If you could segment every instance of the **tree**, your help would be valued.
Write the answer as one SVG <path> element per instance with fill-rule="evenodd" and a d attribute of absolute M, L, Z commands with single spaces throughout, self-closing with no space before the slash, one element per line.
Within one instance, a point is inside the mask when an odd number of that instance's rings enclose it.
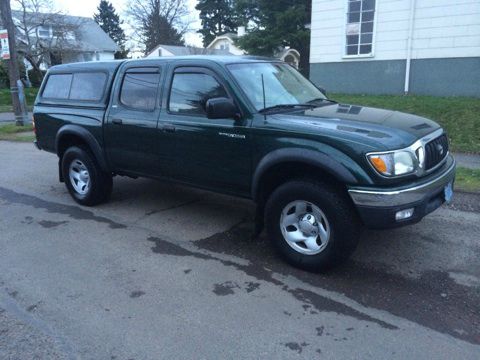
<path fill-rule="evenodd" d="M 126 37 L 124 31 L 120 26 L 124 23 L 120 19 L 113 6 L 110 2 L 105 0 L 101 0 L 97 8 L 98 13 L 94 14 L 94 19 L 99 25 L 112 39 L 119 47 L 121 49 L 115 53 L 115 59 L 125 59 L 128 55 L 128 51 L 125 47 Z"/>
<path fill-rule="evenodd" d="M 235 10 L 235 0 L 199 0 L 195 8 L 200 12 L 200 16 L 202 28 L 197 32 L 203 35 L 203 44 L 205 47 L 213 41 L 218 36 L 230 32 L 236 32 L 238 26 L 237 21 L 237 16 Z"/>
<path fill-rule="evenodd" d="M 186 0 L 131 0 L 128 13 L 133 22 L 134 28 L 137 29 L 136 33 L 139 40 L 144 46 L 146 55 L 159 44 L 172 45 L 184 45 L 184 41 L 183 36 L 188 29 L 188 23 L 185 19 L 188 14 L 188 10 L 186 4 Z"/>
<path fill-rule="evenodd" d="M 16 34 L 17 52 L 24 57 L 38 74 L 42 73 L 40 68 L 43 63 L 48 66 L 61 63 L 61 57 L 71 51 L 72 43 L 79 28 L 82 24 L 81 20 L 65 16 L 60 12 L 55 10 L 53 3 L 49 0 L 14 0 L 14 4 L 17 11 L 14 11 L 16 30 Z"/>
<path fill-rule="evenodd" d="M 311 11 L 311 0 L 278 0 L 274 1 L 266 0 L 237 0 L 237 12 L 248 15 L 244 17 L 244 24 L 248 26 L 248 30 L 247 34 L 237 40 L 237 45 L 250 54 L 268 56 L 273 56 L 280 48 L 289 46 L 299 51 L 301 56 L 300 63 L 300 69 L 304 74 L 308 74 L 310 38 L 310 32 L 305 24 L 310 23 Z"/>
<path fill-rule="evenodd" d="M 16 120 L 16 125 L 24 125 L 21 115 L 21 108 L 17 86 L 17 82 L 19 79 L 19 70 L 17 60 L 17 55 L 15 49 L 15 26 L 12 17 L 10 4 L 10 0 L 0 0 L 0 8 L 2 23 L 8 32 L 8 40 L 10 49 L 10 59 L 8 60 L 8 71 L 12 100 L 12 104 Z"/>

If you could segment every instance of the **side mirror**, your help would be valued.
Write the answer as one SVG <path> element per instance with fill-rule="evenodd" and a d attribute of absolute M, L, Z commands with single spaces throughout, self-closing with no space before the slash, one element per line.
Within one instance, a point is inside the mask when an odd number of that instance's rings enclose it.
<path fill-rule="evenodd" d="M 238 117 L 238 111 L 236 106 L 231 99 L 220 97 L 218 98 L 213 98 L 209 99 L 206 103 L 206 114 L 209 119 L 219 119 L 234 118 L 234 119 Z"/>

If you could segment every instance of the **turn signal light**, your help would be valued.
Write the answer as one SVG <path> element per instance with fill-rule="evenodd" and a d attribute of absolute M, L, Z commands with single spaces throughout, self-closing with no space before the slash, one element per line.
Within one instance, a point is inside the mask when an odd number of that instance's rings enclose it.
<path fill-rule="evenodd" d="M 387 165 L 383 159 L 379 157 L 371 157 L 370 159 L 372 164 L 376 169 L 378 171 L 381 173 L 387 173 Z"/>

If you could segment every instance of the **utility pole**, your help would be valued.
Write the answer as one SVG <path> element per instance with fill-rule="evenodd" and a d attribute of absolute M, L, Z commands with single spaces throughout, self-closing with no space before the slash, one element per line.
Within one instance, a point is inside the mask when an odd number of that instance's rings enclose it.
<path fill-rule="evenodd" d="M 13 108 L 15 116 L 16 125 L 22 126 L 24 125 L 19 98 L 17 82 L 20 79 L 18 66 L 15 37 L 15 26 L 13 22 L 11 11 L 10 0 L 0 0 L 0 10 L 3 27 L 8 31 L 8 35 L 10 55 L 10 59 L 5 60 L 8 64 L 9 77 Z"/>

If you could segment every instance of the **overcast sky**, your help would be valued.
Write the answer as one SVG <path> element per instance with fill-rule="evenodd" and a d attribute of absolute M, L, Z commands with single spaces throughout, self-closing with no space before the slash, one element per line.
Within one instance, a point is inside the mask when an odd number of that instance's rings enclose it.
<path fill-rule="evenodd" d="M 89 17 L 92 17 L 95 12 L 100 1 L 98 0 L 54 0 L 60 10 L 70 15 Z M 193 21 L 191 25 L 191 31 L 185 35 L 187 45 L 202 46 L 201 36 L 195 32 L 200 28 L 200 22 L 197 11 L 194 9 L 198 0 L 187 0 L 189 9 L 191 13 L 190 18 Z M 127 7 L 128 0 L 110 0 L 116 9 L 121 18 L 125 20 L 124 13 Z M 127 35 L 130 32 L 126 26 Z"/>

